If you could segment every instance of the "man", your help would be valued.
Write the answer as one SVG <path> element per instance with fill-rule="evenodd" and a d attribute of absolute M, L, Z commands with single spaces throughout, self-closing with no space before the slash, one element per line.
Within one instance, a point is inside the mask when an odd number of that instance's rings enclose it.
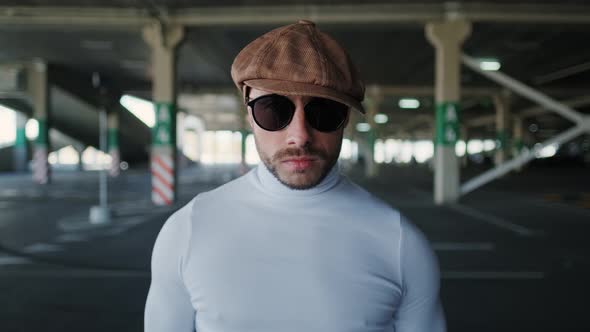
<path fill-rule="evenodd" d="M 423 235 L 396 211 L 340 175 L 337 164 L 344 129 L 349 119 L 349 108 L 364 112 L 362 105 L 364 87 L 346 53 L 332 38 L 318 30 L 311 21 L 300 22 L 276 29 L 256 39 L 239 53 L 232 66 L 232 78 L 242 92 L 262 164 L 247 174 L 210 192 L 200 194 L 168 220 L 158 236 L 152 258 L 152 281 L 145 310 L 145 331 L 150 332 L 179 332 L 195 330 L 199 332 L 360 331 L 437 332 L 445 330 L 444 318 L 438 297 L 439 275 L 435 257 Z"/>

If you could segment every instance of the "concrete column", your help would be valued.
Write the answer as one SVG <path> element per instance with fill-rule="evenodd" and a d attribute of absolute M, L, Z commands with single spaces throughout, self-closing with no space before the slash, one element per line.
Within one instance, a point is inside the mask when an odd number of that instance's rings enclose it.
<path fill-rule="evenodd" d="M 494 157 L 495 165 L 503 164 L 510 156 L 510 93 L 504 90 L 502 93 L 495 95 L 493 99 L 496 110 L 496 139 L 497 145 Z"/>
<path fill-rule="evenodd" d="M 246 140 L 249 133 L 247 121 L 247 114 L 249 113 L 243 111 L 239 108 L 238 114 L 241 138 L 240 143 L 241 143 L 240 148 L 240 174 L 245 174 L 248 170 L 246 159 Z M 238 101 L 239 101 L 238 105 L 242 105 L 242 98 L 240 94 Z"/>
<path fill-rule="evenodd" d="M 465 125 L 461 125 L 460 128 L 460 135 L 463 139 L 465 144 L 465 152 L 463 156 L 461 158 L 461 167 L 464 168 L 468 166 L 469 162 L 469 156 L 467 152 L 467 145 L 469 138 L 469 130 L 467 126 Z"/>
<path fill-rule="evenodd" d="M 14 170 L 19 173 L 26 172 L 28 169 L 27 165 L 28 161 L 28 150 L 26 134 L 26 128 L 27 116 L 19 111 L 15 112 L 16 120 L 16 138 L 14 148 Z"/>
<path fill-rule="evenodd" d="M 436 124 L 435 159 L 434 200 L 437 205 L 456 202 L 460 194 L 459 188 L 460 183 L 458 159 L 455 150 L 455 145 L 459 137 L 460 69 L 461 45 L 471 31 L 471 23 L 459 20 L 454 21 L 430 23 L 426 24 L 426 36 L 436 49 L 435 99 L 436 103 Z"/>
<path fill-rule="evenodd" d="M 49 95 L 47 71 L 47 65 L 43 61 L 37 60 L 28 66 L 28 91 L 32 101 L 33 105 L 34 118 L 38 121 L 38 135 L 35 141 L 33 149 L 33 181 L 39 184 L 47 184 L 51 182 L 51 174 L 48 159 L 48 155 L 50 150 L 49 131 L 50 122 L 49 109 Z"/>
<path fill-rule="evenodd" d="M 409 165 L 412 166 L 416 166 L 417 164 L 416 155 L 417 151 L 416 146 L 417 140 L 416 136 L 415 131 L 409 133 L 409 139 L 411 143 L 411 157 Z"/>
<path fill-rule="evenodd" d="M 119 120 L 118 113 L 114 112 L 110 112 L 107 117 L 108 135 L 108 152 L 111 158 L 111 164 L 109 170 L 109 175 L 112 177 L 117 177 L 120 173 L 120 163 L 119 134 Z"/>
<path fill-rule="evenodd" d="M 171 205 L 177 200 L 176 122 L 176 93 L 175 89 L 176 61 L 176 48 L 184 36 L 184 29 L 180 26 L 169 26 L 165 27 L 159 24 L 145 26 L 143 33 L 144 38 L 152 50 L 152 88 L 156 114 L 156 123 L 153 129 L 151 157 L 152 189 L 152 202 L 157 205 Z"/>
<path fill-rule="evenodd" d="M 79 158 L 77 168 L 78 171 L 83 171 L 84 169 L 84 165 L 83 161 L 82 156 L 83 153 L 86 148 L 83 144 L 74 144 L 73 146 L 76 151 L 78 154 Z"/>
<path fill-rule="evenodd" d="M 358 151 L 362 148 L 359 145 L 360 137 L 356 127 L 359 122 L 359 119 L 362 115 L 358 112 L 351 111 L 350 115 L 349 122 L 345 130 L 349 131 L 348 132 L 349 138 L 351 141 L 352 150 L 351 152 L 352 156 L 351 161 L 351 167 L 358 166 L 360 152 Z M 355 151 L 354 146 L 357 146 Z"/>
<path fill-rule="evenodd" d="M 176 136 L 176 151 L 178 170 L 181 171 L 188 166 L 188 159 L 185 155 L 183 151 L 184 151 L 184 135 L 186 130 L 186 126 L 185 122 L 186 114 L 185 112 L 177 112 L 176 121 L 177 125 Z"/>
<path fill-rule="evenodd" d="M 378 132 L 374 118 L 378 112 L 380 103 L 382 98 L 377 86 L 373 86 L 369 88 L 369 95 L 367 99 L 366 116 L 366 120 L 370 127 L 369 131 L 366 134 L 366 149 L 365 160 L 366 164 L 365 171 L 365 176 L 368 178 L 375 178 L 378 174 L 378 166 L 374 159 L 375 144 L 378 134 Z"/>
<path fill-rule="evenodd" d="M 522 150 L 523 150 L 524 146 L 523 123 L 522 118 L 517 116 L 513 116 L 512 134 L 513 138 L 512 143 L 512 154 L 515 156 L 519 155 Z M 514 170 L 518 172 L 522 170 L 522 167 L 519 167 Z"/>

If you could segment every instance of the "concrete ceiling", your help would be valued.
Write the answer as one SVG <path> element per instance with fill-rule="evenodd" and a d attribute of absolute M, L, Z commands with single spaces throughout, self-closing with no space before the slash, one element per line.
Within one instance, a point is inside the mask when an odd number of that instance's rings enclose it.
<path fill-rule="evenodd" d="M 148 0 L 59 0 L 55 1 L 15 0 L 0 2 L 0 64 L 44 58 L 59 77 L 60 70 L 88 75 L 96 70 L 103 75 L 113 91 L 132 93 L 149 98 L 151 89 L 150 50 L 141 37 L 141 30 L 144 25 L 158 20 L 167 24 L 182 24 L 186 26 L 186 37 L 179 49 L 178 66 L 178 92 L 184 95 L 182 107 L 210 120 L 209 128 L 238 128 L 237 117 L 203 115 L 204 110 L 215 112 L 209 104 L 200 107 L 198 94 L 212 92 L 235 93 L 229 70 L 234 57 L 247 43 L 272 28 L 304 18 L 313 19 L 322 30 L 331 34 L 348 49 L 368 85 L 379 85 L 389 89 L 380 110 L 392 118 L 384 133 L 395 134 L 401 130 L 428 129 L 430 125 L 424 120 L 433 115 L 432 88 L 434 77 L 434 51 L 424 36 L 424 23 L 451 17 L 463 17 L 473 22 L 473 32 L 464 45 L 464 52 L 475 57 L 494 57 L 502 61 L 502 71 L 529 85 L 547 92 L 557 99 L 569 99 L 587 95 L 590 87 L 590 14 L 588 1 L 562 1 L 546 0 L 528 4 L 517 1 L 454 2 L 434 1 L 371 1 L 369 5 L 352 0 L 281 1 L 281 5 L 276 5 L 276 1 Z M 493 114 L 492 94 L 498 92 L 500 87 L 468 69 L 463 67 L 462 83 L 465 88 L 487 93 L 464 93 L 464 119 L 469 120 Z M 420 109 L 411 111 L 398 109 L 397 99 L 414 95 L 423 102 Z M 543 124 L 558 131 L 570 124 L 557 116 L 543 115 Z M 516 97 L 513 102 L 514 109 L 519 112 L 534 105 L 530 102 Z M 477 130 L 480 135 L 492 135 L 494 125 L 488 121 Z M 578 109 L 587 113 L 589 108 L 581 105 Z M 540 114 L 526 121 L 536 121 Z M 69 84 L 74 91 L 77 84 Z"/>

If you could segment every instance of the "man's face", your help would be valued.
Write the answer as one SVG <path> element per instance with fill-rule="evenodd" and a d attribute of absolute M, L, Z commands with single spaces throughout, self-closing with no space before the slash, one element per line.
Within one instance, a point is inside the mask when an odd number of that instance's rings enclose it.
<path fill-rule="evenodd" d="M 333 132 L 324 133 L 311 128 L 305 119 L 304 107 L 311 97 L 299 96 L 288 96 L 295 105 L 296 109 L 291 122 L 286 128 L 278 131 L 268 131 L 261 128 L 253 121 L 252 110 L 248 106 L 248 119 L 253 131 L 257 148 L 260 158 L 273 175 L 283 184 L 293 189 L 307 189 L 315 186 L 322 181 L 334 165 L 339 157 L 343 135 L 343 131 L 348 121 L 339 129 Z M 251 100 L 271 93 L 252 88 L 249 96 Z"/>

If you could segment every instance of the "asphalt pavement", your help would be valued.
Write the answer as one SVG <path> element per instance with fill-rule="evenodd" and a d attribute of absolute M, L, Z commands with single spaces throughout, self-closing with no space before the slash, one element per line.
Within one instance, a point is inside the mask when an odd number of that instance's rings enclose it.
<path fill-rule="evenodd" d="M 354 168 L 348 171 L 348 176 L 385 201 L 398 208 L 425 232 L 439 258 L 442 275 L 441 295 L 450 331 L 590 331 L 590 326 L 585 309 L 590 290 L 590 242 L 586 240 L 590 230 L 590 172 L 585 166 L 533 165 L 518 173 L 513 173 L 465 196 L 457 204 L 441 207 L 432 203 L 432 172 L 425 166 L 388 166 L 381 166 L 379 177 L 369 180 L 362 177 L 362 169 Z M 0 331 L 143 331 L 143 308 L 150 280 L 149 265 L 152 246 L 159 230 L 168 216 L 198 193 L 211 189 L 239 175 L 236 167 L 193 167 L 181 171 L 179 178 L 179 201 L 172 207 L 154 207 L 149 200 L 150 177 L 146 170 L 128 171 L 109 181 L 109 202 L 115 219 L 108 225 L 93 225 L 88 222 L 89 208 L 98 203 L 98 176 L 96 172 L 55 172 L 52 184 L 44 187 L 32 185 L 30 175 L 0 174 Z M 483 168 L 471 167 L 462 171 L 463 181 L 481 172 Z"/>

